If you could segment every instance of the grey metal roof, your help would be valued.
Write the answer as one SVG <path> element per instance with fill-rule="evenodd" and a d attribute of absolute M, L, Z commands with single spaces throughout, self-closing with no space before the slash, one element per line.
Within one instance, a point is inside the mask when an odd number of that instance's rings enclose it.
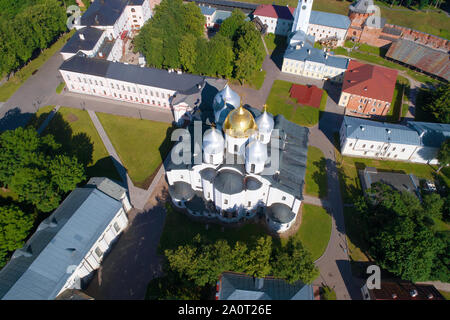
<path fill-rule="evenodd" d="M 259 180 L 253 177 L 246 177 L 245 180 L 245 184 L 246 190 L 257 190 L 261 188 L 262 184 Z"/>
<path fill-rule="evenodd" d="M 310 19 L 309 23 L 319 25 L 337 28 L 343 29 L 347 30 L 350 25 L 350 20 L 347 16 L 343 15 L 313 10 L 314 11 L 311 11 Z"/>
<path fill-rule="evenodd" d="M 291 222 L 294 218 L 295 217 L 295 213 L 285 204 L 281 203 L 274 203 L 270 206 L 266 208 L 266 212 L 269 217 L 273 220 L 279 223 L 287 223 Z"/>
<path fill-rule="evenodd" d="M 311 61 L 324 64 L 324 65 L 342 69 L 346 69 L 348 65 L 349 59 L 341 57 L 337 57 L 326 53 L 319 49 L 312 46 L 307 42 L 305 42 L 304 46 L 296 50 L 295 47 L 290 47 L 285 51 L 284 58 L 300 61 Z"/>
<path fill-rule="evenodd" d="M 199 6 L 203 15 L 213 15 L 216 10 L 215 8 L 211 7 L 203 6 Z"/>
<path fill-rule="evenodd" d="M 230 195 L 239 193 L 244 190 L 244 179 L 243 175 L 233 170 L 227 169 L 222 169 L 216 176 L 214 180 L 214 187 L 222 193 Z"/>
<path fill-rule="evenodd" d="M 220 283 L 219 300 L 314 300 L 313 287 L 299 281 L 293 284 L 289 284 L 284 280 L 271 277 L 267 277 L 262 279 L 256 279 L 245 274 L 226 272 L 221 274 Z M 259 289 L 258 285 L 262 286 Z"/>
<path fill-rule="evenodd" d="M 78 266 L 122 206 L 121 202 L 114 199 L 96 188 L 76 188 L 51 215 L 39 225 L 37 230 L 22 249 L 16 250 L 10 261 L 0 272 L 0 298 L 5 299 L 36 300 L 54 299 L 71 274 L 67 272 L 68 268 L 73 265 Z"/>
<path fill-rule="evenodd" d="M 406 125 L 417 131 L 420 137 L 422 145 L 427 147 L 440 148 L 441 144 L 446 140 L 450 138 L 450 124 L 434 123 L 419 122 L 413 121 L 408 121 Z"/>
<path fill-rule="evenodd" d="M 99 189 L 99 190 L 117 200 L 121 200 L 126 192 L 128 191 L 123 187 L 121 186 L 117 183 L 107 178 L 103 177 L 93 177 L 87 182 L 86 187 L 91 187 Z"/>
<path fill-rule="evenodd" d="M 343 123 L 345 127 L 347 137 L 357 139 L 362 139 L 372 141 L 379 141 L 412 145 L 421 145 L 420 139 L 418 133 L 414 130 L 404 125 L 395 124 L 383 122 L 374 121 L 347 116 L 345 116 Z"/>
<path fill-rule="evenodd" d="M 76 31 L 66 44 L 65 44 L 61 50 L 61 52 L 66 53 L 76 53 L 81 50 L 89 51 L 93 49 L 98 42 L 104 32 L 104 31 L 97 28 L 90 27 L 86 27 Z M 80 35 L 84 36 L 84 40 L 80 39 Z"/>
<path fill-rule="evenodd" d="M 127 65 L 122 63 L 109 61 L 103 59 L 89 58 L 79 52 L 78 54 L 63 62 L 60 68 L 62 70 L 82 73 L 104 77 L 111 79 L 144 85 L 176 91 L 187 91 L 200 84 L 201 85 L 206 77 L 184 73 L 180 74 L 173 72 L 170 73 L 166 70 L 141 67 L 137 65 Z"/>
<path fill-rule="evenodd" d="M 359 0 L 357 1 L 356 1 L 349 7 L 350 11 L 356 12 L 359 13 L 368 13 L 373 11 L 373 0 Z"/>
<path fill-rule="evenodd" d="M 417 196 L 419 195 L 418 191 L 419 184 L 419 180 L 412 174 L 408 174 L 389 172 L 385 172 L 379 171 L 375 168 L 367 167 L 363 170 L 359 170 L 360 177 L 362 185 L 364 191 L 369 188 L 371 188 L 373 184 L 378 183 L 382 183 L 386 184 L 390 186 L 394 189 L 398 191 L 404 191 L 409 192 Z"/>
<path fill-rule="evenodd" d="M 129 1 L 133 3 L 142 3 L 142 0 L 95 0 L 81 17 L 80 24 L 84 26 L 113 26 L 117 20 L 120 16 Z"/>

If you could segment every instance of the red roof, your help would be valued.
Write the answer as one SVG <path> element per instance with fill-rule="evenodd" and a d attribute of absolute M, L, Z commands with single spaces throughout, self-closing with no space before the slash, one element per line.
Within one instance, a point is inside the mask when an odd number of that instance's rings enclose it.
<path fill-rule="evenodd" d="M 385 101 L 390 103 L 392 100 L 398 72 L 399 71 L 379 66 L 361 63 L 354 60 L 351 60 L 345 73 L 343 82 L 342 91 L 348 93 L 370 98 L 378 100 Z"/>
<path fill-rule="evenodd" d="M 314 85 L 308 86 L 293 84 L 290 90 L 290 97 L 297 99 L 297 103 L 318 108 L 320 107 L 321 100 L 323 93 L 323 91 Z"/>
<path fill-rule="evenodd" d="M 257 16 L 262 16 L 280 19 L 290 20 L 294 20 L 294 14 L 295 8 L 286 6 L 272 5 L 266 5 L 264 4 L 257 7 L 253 14 L 254 16 L 259 15 Z"/>

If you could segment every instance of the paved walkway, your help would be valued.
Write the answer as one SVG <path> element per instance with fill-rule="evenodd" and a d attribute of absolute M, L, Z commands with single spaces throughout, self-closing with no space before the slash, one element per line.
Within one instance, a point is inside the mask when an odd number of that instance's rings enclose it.
<path fill-rule="evenodd" d="M 53 118 L 60 108 L 60 106 L 58 105 L 52 110 L 45 120 L 38 129 L 37 132 L 39 134 L 41 134 Z"/>
<path fill-rule="evenodd" d="M 164 167 L 165 166 L 161 166 L 156 175 L 153 181 L 147 190 L 142 189 L 135 186 L 132 181 L 128 174 L 126 169 L 120 159 L 103 127 L 94 111 L 88 109 L 88 113 L 108 152 L 113 159 L 114 165 L 115 165 L 122 180 L 125 183 L 128 190 L 130 201 L 134 208 L 139 209 L 143 209 L 148 200 L 150 196 L 153 192 L 159 179 L 165 174 Z"/>

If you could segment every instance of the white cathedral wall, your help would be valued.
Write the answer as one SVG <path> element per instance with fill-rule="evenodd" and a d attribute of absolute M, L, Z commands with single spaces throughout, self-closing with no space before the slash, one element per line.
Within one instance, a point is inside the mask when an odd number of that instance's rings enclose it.
<path fill-rule="evenodd" d="M 248 138 L 236 138 L 225 134 L 226 147 L 228 152 L 232 154 L 236 154 L 245 155 L 245 143 L 247 142 Z M 236 148 L 239 151 L 235 152 Z"/>
<path fill-rule="evenodd" d="M 285 204 L 291 208 L 293 207 L 295 197 L 294 196 L 290 194 L 273 187 L 270 187 L 268 192 L 267 205 L 268 206 L 272 205 L 274 203 L 281 203 Z"/>
<path fill-rule="evenodd" d="M 196 165 L 191 168 L 193 169 L 189 171 L 190 175 L 190 184 L 193 189 L 197 191 L 202 191 L 202 179 L 200 173 L 200 171 L 205 167 L 202 165 Z"/>

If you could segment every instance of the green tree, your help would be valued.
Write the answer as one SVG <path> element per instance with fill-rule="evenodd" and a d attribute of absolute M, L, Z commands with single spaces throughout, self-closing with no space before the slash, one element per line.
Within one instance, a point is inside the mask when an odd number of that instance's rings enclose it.
<path fill-rule="evenodd" d="M 212 63 L 214 67 L 213 74 L 215 76 L 220 75 L 229 78 L 232 76 L 233 68 L 233 64 L 235 57 L 233 50 L 233 44 L 231 40 L 225 37 L 220 34 L 216 34 L 211 40 L 209 46 L 210 50 L 210 55 L 212 59 Z"/>
<path fill-rule="evenodd" d="M 425 90 L 426 97 L 424 109 L 431 114 L 436 121 L 442 123 L 450 123 L 450 83 L 440 85 L 434 90 Z"/>
<path fill-rule="evenodd" d="M 271 270 L 270 260 L 272 252 L 272 239 L 269 235 L 265 237 L 261 237 L 257 240 L 255 245 L 249 253 L 248 258 L 248 266 L 244 272 L 254 277 L 264 277 L 270 274 Z"/>
<path fill-rule="evenodd" d="M 290 238 L 287 244 L 277 250 L 274 250 L 274 254 L 271 261 L 273 275 L 278 278 L 282 278 L 290 283 L 294 283 L 298 281 L 309 284 L 319 275 L 319 270 L 315 266 L 310 254 L 303 246 L 300 240 L 296 238 Z"/>
<path fill-rule="evenodd" d="M 183 36 L 183 37 L 179 47 L 180 62 L 184 70 L 190 72 L 196 72 L 195 67 L 197 56 L 197 38 L 192 34 L 187 34 Z"/>
<path fill-rule="evenodd" d="M 441 219 L 442 217 L 442 212 L 444 204 L 444 199 L 441 198 L 439 194 L 435 193 L 430 193 L 432 194 L 427 194 L 423 196 L 423 206 L 425 210 L 426 214 L 433 218 Z"/>
<path fill-rule="evenodd" d="M 49 165 L 49 169 L 51 176 L 51 180 L 58 188 L 63 194 L 75 189 L 76 185 L 85 179 L 85 170 L 82 164 L 81 165 L 75 157 L 71 157 L 64 155 L 58 155 L 53 159 L 52 159 Z"/>
<path fill-rule="evenodd" d="M 433 266 L 436 261 L 438 253 L 442 251 L 443 243 L 436 235 L 430 226 L 425 223 L 427 216 L 417 197 L 408 192 L 399 192 L 384 184 L 378 183 L 368 190 L 368 197 L 360 199 L 354 206 L 361 218 L 362 222 L 363 235 L 369 247 L 368 251 L 370 255 L 381 267 L 405 280 L 416 281 L 425 281 L 430 279 Z"/>
<path fill-rule="evenodd" d="M 0 206 L 0 268 L 6 263 L 6 258 L 9 253 L 23 246 L 24 245 L 24 241 L 28 235 L 30 230 L 33 226 L 34 218 L 32 215 L 26 215 L 20 208 L 15 205 L 7 205 L 3 206 Z"/>
<path fill-rule="evenodd" d="M 250 78 L 257 69 L 257 67 L 254 56 L 249 52 L 243 51 L 245 52 L 239 52 L 238 57 L 238 58 L 235 63 L 235 77 L 240 80 L 243 81 Z"/>
<path fill-rule="evenodd" d="M 446 167 L 449 163 L 450 165 L 450 139 L 447 139 L 447 140 L 443 142 L 441 146 L 439 152 L 438 150 L 437 158 L 439 162 L 440 166 L 437 171 L 438 173 L 445 165 Z"/>
<path fill-rule="evenodd" d="M 245 22 L 246 15 L 240 10 L 239 9 L 235 9 L 229 17 L 223 21 L 220 27 L 220 29 L 218 33 L 219 34 L 228 38 L 233 41 L 236 39 L 238 30 Z"/>

